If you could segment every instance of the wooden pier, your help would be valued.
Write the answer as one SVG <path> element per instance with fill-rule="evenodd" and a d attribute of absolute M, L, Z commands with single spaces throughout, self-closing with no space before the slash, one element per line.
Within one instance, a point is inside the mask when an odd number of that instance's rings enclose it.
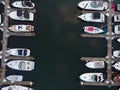
<path fill-rule="evenodd" d="M 119 60 L 118 58 L 114 58 L 112 55 L 112 40 L 116 38 L 119 38 L 120 36 L 120 35 L 116 35 L 112 34 L 112 17 L 116 14 L 120 13 L 120 12 L 116 12 L 112 10 L 112 5 L 111 7 L 113 0 L 108 0 L 108 11 L 100 11 L 105 14 L 107 13 L 107 24 L 108 34 L 100 34 L 96 35 L 86 34 L 81 34 L 82 37 L 90 37 L 101 38 L 105 38 L 107 41 L 107 53 L 106 57 L 83 57 L 79 58 L 83 61 L 87 61 L 85 62 L 92 61 L 105 61 L 107 64 L 107 77 L 105 81 L 103 82 L 83 82 L 83 81 L 79 84 L 83 85 L 87 85 L 100 86 L 120 86 L 120 83 L 115 83 L 112 79 L 112 62 L 115 61 L 119 61 Z M 92 12 L 99 12 L 97 11 L 89 11 Z"/>
<path fill-rule="evenodd" d="M 21 85 L 31 85 L 34 83 L 31 81 L 27 81 L 17 82 L 13 82 L 7 81 L 5 76 L 6 72 L 6 60 L 20 60 L 18 59 L 23 60 L 34 60 L 34 57 L 29 56 L 31 57 L 20 57 L 10 56 L 6 56 L 6 50 L 8 49 L 7 45 L 8 47 L 8 38 L 11 36 L 33 36 L 36 34 L 32 32 L 30 33 L 18 33 L 10 32 L 8 29 L 8 21 L 9 23 L 8 12 L 10 12 L 18 9 L 13 9 L 7 6 L 9 6 L 9 0 L 0 0 L 0 2 L 4 2 L 4 13 L 3 26 L 0 26 L 0 29 L 1 27 L 3 32 L 2 45 L 2 55 L 1 62 L 1 66 L 0 73 L 1 71 L 0 76 L 0 85 L 11 85 L 15 84 L 16 86 L 16 84 Z M 35 10 L 28 10 L 31 12 L 35 12 Z"/>

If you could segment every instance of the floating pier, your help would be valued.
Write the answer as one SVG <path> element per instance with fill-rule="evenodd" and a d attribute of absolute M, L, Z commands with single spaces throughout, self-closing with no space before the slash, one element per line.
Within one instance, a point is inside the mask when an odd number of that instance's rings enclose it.
<path fill-rule="evenodd" d="M 112 17 L 116 14 L 120 13 L 120 12 L 116 12 L 112 10 L 112 5 L 111 7 L 113 0 L 108 0 L 108 10 L 106 11 L 85 11 L 88 12 L 101 12 L 105 14 L 107 13 L 107 24 L 108 34 L 99 34 L 95 35 L 87 34 L 81 34 L 82 37 L 90 37 L 101 38 L 105 38 L 107 41 L 107 54 L 105 58 L 103 57 L 83 57 L 79 58 L 83 61 L 87 61 L 85 62 L 92 61 L 103 61 L 107 62 L 107 77 L 105 81 L 103 82 L 85 82 L 81 81 L 80 84 L 82 85 L 86 85 L 101 86 L 120 86 L 120 83 L 117 83 L 112 80 L 112 62 L 115 61 L 119 61 L 119 59 L 113 57 L 112 54 L 112 40 L 116 38 L 119 38 L 120 36 L 120 35 L 116 35 L 112 34 L 112 23 L 113 25 L 112 21 Z"/>

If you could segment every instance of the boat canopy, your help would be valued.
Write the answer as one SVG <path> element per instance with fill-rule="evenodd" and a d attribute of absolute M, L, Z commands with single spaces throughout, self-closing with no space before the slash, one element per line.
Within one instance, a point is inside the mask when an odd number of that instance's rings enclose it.
<path fill-rule="evenodd" d="M 22 16 L 22 10 L 17 10 L 17 16 L 20 17 Z"/>
<path fill-rule="evenodd" d="M 93 19 L 100 19 L 100 13 L 93 13 Z"/>
<path fill-rule="evenodd" d="M 18 66 L 19 69 L 24 70 L 26 69 L 26 63 L 24 62 L 20 62 Z"/>
<path fill-rule="evenodd" d="M 33 7 L 33 6 L 30 0 L 24 0 L 26 1 L 22 1 L 22 5 L 24 6 Z"/>
<path fill-rule="evenodd" d="M 94 8 L 103 7 L 103 1 L 92 1 L 90 4 L 90 6 Z"/>

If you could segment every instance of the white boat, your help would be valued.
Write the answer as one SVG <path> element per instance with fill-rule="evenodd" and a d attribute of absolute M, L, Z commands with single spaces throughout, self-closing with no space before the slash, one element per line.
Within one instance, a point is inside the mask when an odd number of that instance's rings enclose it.
<path fill-rule="evenodd" d="M 80 76 L 79 78 L 84 81 L 89 82 L 102 82 L 104 80 L 103 75 L 103 73 L 85 73 L 81 75 Z"/>
<path fill-rule="evenodd" d="M 12 3 L 13 6 L 17 8 L 24 8 L 33 9 L 35 6 L 36 5 L 29 0 L 25 0 L 23 1 L 16 1 Z"/>
<path fill-rule="evenodd" d="M 89 61 L 91 62 L 87 62 L 86 65 L 88 68 L 96 69 L 100 69 L 105 67 L 105 65 L 104 61 Z"/>
<path fill-rule="evenodd" d="M 34 89 L 24 86 L 15 85 L 11 85 L 9 86 L 4 87 L 0 90 L 32 90 Z"/>
<path fill-rule="evenodd" d="M 78 3 L 78 7 L 82 8 L 82 9 L 95 10 L 104 10 L 108 9 L 108 3 L 107 2 L 99 1 L 100 0 L 96 1 L 91 1 L 87 0 L 89 1 L 82 1 Z"/>
<path fill-rule="evenodd" d="M 120 50 L 117 50 L 113 51 L 113 56 L 119 58 L 120 58 Z"/>
<path fill-rule="evenodd" d="M 116 70 L 120 70 L 120 62 L 116 62 L 114 65 L 112 65 Z"/>
<path fill-rule="evenodd" d="M 34 26 L 30 25 L 13 25 L 9 27 L 9 30 L 15 32 L 30 32 L 34 31 Z"/>
<path fill-rule="evenodd" d="M 114 33 L 116 34 L 120 34 L 120 25 L 115 25 L 114 28 Z"/>
<path fill-rule="evenodd" d="M 8 55 L 19 56 L 30 56 L 30 50 L 25 48 L 10 48 L 12 49 L 8 49 L 7 52 Z"/>
<path fill-rule="evenodd" d="M 91 26 L 85 26 L 84 28 L 84 32 L 92 34 L 96 34 L 104 32 L 103 30 L 97 27 Z"/>
<path fill-rule="evenodd" d="M 114 14 L 114 22 L 120 22 L 120 14 L 116 14 L 115 16 Z"/>
<path fill-rule="evenodd" d="M 34 19 L 34 13 L 30 12 L 27 11 L 29 10 L 16 10 L 18 11 L 13 11 L 8 14 L 9 17 L 15 20 L 28 21 L 33 21 Z"/>
<path fill-rule="evenodd" d="M 83 20 L 83 21 L 94 22 L 105 22 L 105 15 L 101 13 L 97 12 L 98 13 L 85 13 L 77 17 L 79 18 Z"/>
<path fill-rule="evenodd" d="M 23 76 L 21 75 L 9 75 L 11 76 L 7 76 L 6 79 L 12 82 L 16 82 L 21 81 L 23 80 Z"/>
<path fill-rule="evenodd" d="M 15 60 L 7 62 L 7 64 L 6 64 L 9 68 L 17 70 L 25 71 L 29 71 L 34 70 L 34 63 L 35 65 L 34 61 L 22 60 Z"/>

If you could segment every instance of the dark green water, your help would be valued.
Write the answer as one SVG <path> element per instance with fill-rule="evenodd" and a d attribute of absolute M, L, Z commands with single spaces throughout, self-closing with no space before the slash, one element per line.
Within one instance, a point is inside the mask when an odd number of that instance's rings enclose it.
<path fill-rule="evenodd" d="M 28 80 L 32 80 L 34 83 L 33 88 L 36 90 L 92 90 L 117 90 L 118 87 L 112 88 L 105 87 L 101 87 L 89 86 L 91 87 L 82 86 L 78 83 L 80 82 L 79 75 L 85 72 L 92 72 L 93 70 L 86 68 L 83 62 L 79 59 L 80 57 L 89 56 L 98 57 L 96 56 L 105 57 L 106 55 L 106 40 L 104 39 L 88 38 L 84 38 L 80 37 L 80 34 L 84 32 L 83 31 L 82 27 L 86 25 L 97 25 L 94 23 L 90 24 L 77 19 L 77 16 L 80 15 L 80 9 L 77 8 L 78 1 L 79 2 L 83 0 L 35 0 L 33 1 L 36 5 L 37 12 L 35 16 L 35 23 L 34 21 L 36 36 L 34 37 L 11 37 L 9 40 L 9 47 L 23 47 L 30 48 L 32 52 L 31 56 L 35 56 L 35 61 L 36 63 L 35 70 L 24 74 L 26 79 Z M 106 72 L 103 70 L 98 70 L 98 71 L 102 72 Z M 119 45 L 115 40 L 115 44 Z M 98 24 L 99 27 L 102 24 Z"/>

